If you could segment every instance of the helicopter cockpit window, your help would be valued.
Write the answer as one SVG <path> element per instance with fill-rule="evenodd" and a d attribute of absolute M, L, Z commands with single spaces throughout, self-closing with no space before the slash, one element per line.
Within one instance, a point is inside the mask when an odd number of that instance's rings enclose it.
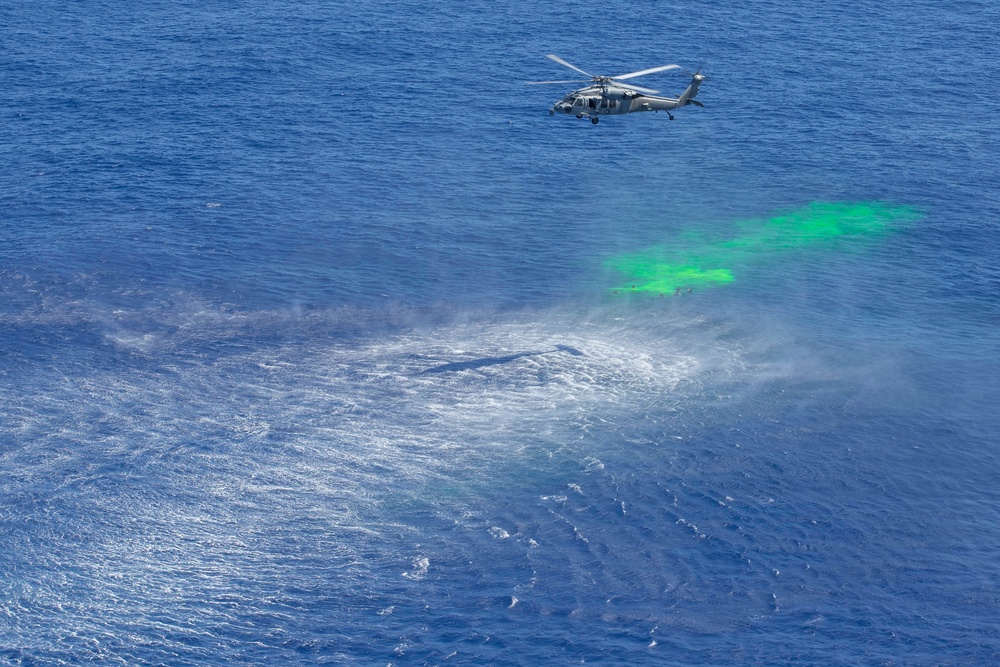
<path fill-rule="evenodd" d="M 583 106 L 583 99 L 581 98 L 576 98 L 573 105 L 576 106 Z"/>

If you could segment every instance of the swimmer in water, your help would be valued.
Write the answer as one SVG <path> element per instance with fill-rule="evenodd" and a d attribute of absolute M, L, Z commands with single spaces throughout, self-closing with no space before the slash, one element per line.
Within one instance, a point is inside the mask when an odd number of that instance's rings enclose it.
<path fill-rule="evenodd" d="M 681 288 L 678 286 L 675 290 L 674 296 L 680 296 L 681 294 Z"/>

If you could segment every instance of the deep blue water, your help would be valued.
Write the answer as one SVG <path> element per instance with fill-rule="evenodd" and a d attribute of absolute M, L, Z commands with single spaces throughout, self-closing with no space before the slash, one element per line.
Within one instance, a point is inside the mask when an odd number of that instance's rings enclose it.
<path fill-rule="evenodd" d="M 999 6 L 984 2 L 576 2 L 212 2 L 8 2 L 0 6 L 0 665 L 338 664 L 985 665 L 1000 662 L 1000 97 Z M 608 259 L 692 236 L 733 238 L 743 224 L 816 202 L 882 202 L 917 207 L 924 216 L 873 240 L 752 256 L 730 284 L 669 298 L 614 297 Z M 524 86 L 525 81 L 574 78 L 545 53 L 607 75 L 673 62 L 708 73 L 697 108 L 588 122 L 546 113 L 573 86 Z M 641 82 L 679 94 L 684 75 L 652 75 Z"/>

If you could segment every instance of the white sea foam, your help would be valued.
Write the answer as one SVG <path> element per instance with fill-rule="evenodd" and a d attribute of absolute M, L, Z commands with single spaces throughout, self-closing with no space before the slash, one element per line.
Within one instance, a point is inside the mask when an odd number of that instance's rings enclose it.
<path fill-rule="evenodd" d="M 67 630 L 97 636 L 130 618 L 155 616 L 157 608 L 193 604 L 188 611 L 236 624 L 233 609 L 252 609 L 246 587 L 234 584 L 250 576 L 291 586 L 316 576 L 336 576 L 340 590 L 374 591 L 371 573 L 399 557 L 381 548 L 389 534 L 407 534 L 395 509 L 432 492 L 443 502 L 466 485 L 489 481 L 498 465 L 517 466 L 519 457 L 570 450 L 586 471 L 602 473 L 604 454 L 585 443 L 589 430 L 631 423 L 633 415 L 669 415 L 734 353 L 722 347 L 716 351 L 599 318 L 546 314 L 414 328 L 346 344 L 312 335 L 299 342 L 244 343 L 262 323 L 252 315 L 229 316 L 200 312 L 180 315 L 154 333 L 118 321 L 108 325 L 108 341 L 133 364 L 45 370 L 25 379 L 18 394 L 0 408 L 19 444 L 0 453 L 5 476 L 0 489 L 10 499 L 50 496 L 52 506 L 39 505 L 30 518 L 47 526 L 47 556 L 31 546 L 29 533 L 17 533 L 4 544 L 17 560 L 54 567 L 37 573 L 33 586 L 5 591 L 11 608 L 64 608 Z M 474 516 L 468 521 L 483 526 L 493 548 L 543 552 L 553 544 Z M 431 576 L 433 553 L 418 546 L 408 569 L 392 568 L 409 586 Z M 573 541 L 589 547 L 592 530 L 562 518 Z M 164 636 L 193 636 L 194 629 L 180 621 L 156 631 Z M 546 505 L 562 511 L 571 501 L 565 492 L 545 495 Z M 585 487 L 576 481 L 558 487 L 583 501 Z M 76 508 L 73 522 L 64 522 L 56 509 L 63 502 Z M 371 613 L 395 609 L 396 599 L 379 599 Z M 281 318 L 267 313 L 258 318 L 273 330 Z M 90 597 L 65 592 L 100 589 Z"/>
<path fill-rule="evenodd" d="M 402 576 L 408 579 L 415 580 L 421 580 L 426 577 L 430 568 L 430 560 L 425 556 L 421 555 L 413 558 L 412 570 L 402 573 Z"/>

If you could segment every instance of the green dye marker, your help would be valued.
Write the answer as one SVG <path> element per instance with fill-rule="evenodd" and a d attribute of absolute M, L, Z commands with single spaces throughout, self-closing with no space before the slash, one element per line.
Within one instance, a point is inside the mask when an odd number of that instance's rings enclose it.
<path fill-rule="evenodd" d="M 767 219 L 755 219 L 737 222 L 735 226 L 741 233 L 737 237 L 726 240 L 708 240 L 695 233 L 685 233 L 673 244 L 655 246 L 640 252 L 610 259 L 604 264 L 625 277 L 625 286 L 613 288 L 616 293 L 637 292 L 672 293 L 681 288 L 725 285 L 735 280 L 734 268 L 773 254 L 853 240 L 876 237 L 890 232 L 899 224 L 920 219 L 922 215 L 916 208 L 879 202 L 845 203 L 815 202 L 801 208 Z"/>

